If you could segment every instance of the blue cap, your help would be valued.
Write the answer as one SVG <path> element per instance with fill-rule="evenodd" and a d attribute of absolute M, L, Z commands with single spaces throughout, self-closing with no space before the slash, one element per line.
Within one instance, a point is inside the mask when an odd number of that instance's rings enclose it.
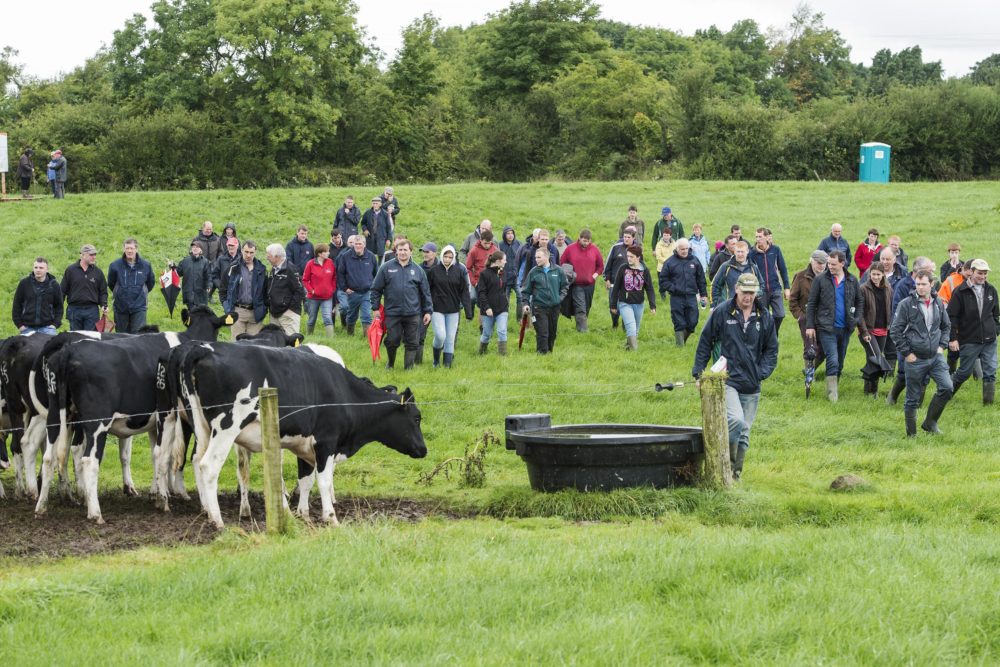
<path fill-rule="evenodd" d="M 671 208 L 667 206 L 666 206 L 662 208 L 661 215 L 665 215 L 671 213 Z"/>
<path fill-rule="evenodd" d="M 436 244 L 432 242 L 427 242 L 422 246 L 421 251 L 430 251 L 437 252 L 438 249 Z"/>

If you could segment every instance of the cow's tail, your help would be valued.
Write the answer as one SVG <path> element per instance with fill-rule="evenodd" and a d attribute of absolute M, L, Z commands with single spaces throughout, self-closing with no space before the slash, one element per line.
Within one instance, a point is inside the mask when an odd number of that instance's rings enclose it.
<path fill-rule="evenodd" d="M 178 397 L 186 393 L 189 397 L 187 403 L 192 426 L 195 436 L 196 448 L 207 446 L 208 428 L 208 420 L 197 392 L 197 365 L 202 360 L 208 358 L 212 355 L 212 350 L 202 346 L 197 346 L 186 354 L 181 364 L 178 381 L 180 384 L 176 388 Z M 185 441 L 183 437 L 175 437 L 173 443 L 173 458 L 175 466 L 179 466 L 185 459 Z"/>
<path fill-rule="evenodd" d="M 68 373 L 70 369 L 68 348 L 64 348 L 47 358 L 47 369 L 44 380 L 48 389 L 48 409 L 49 441 L 55 447 L 54 451 L 59 469 L 63 469 L 69 450 L 69 442 L 67 417 L 69 412 L 70 402 Z M 53 419 L 58 419 L 58 428 L 53 439 Z"/>

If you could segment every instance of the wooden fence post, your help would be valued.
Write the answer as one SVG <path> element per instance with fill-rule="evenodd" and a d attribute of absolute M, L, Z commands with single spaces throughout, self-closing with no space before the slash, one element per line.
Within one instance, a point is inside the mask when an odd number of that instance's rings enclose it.
<path fill-rule="evenodd" d="M 280 442 L 278 388 L 266 387 L 259 389 L 260 412 L 264 466 L 264 486 L 266 530 L 268 534 L 285 534 L 288 530 L 288 514 L 284 506 L 282 475 L 282 454 Z"/>
<path fill-rule="evenodd" d="M 701 479 L 702 485 L 714 489 L 728 489 L 733 484 L 729 445 L 729 436 L 725 402 L 725 382 L 728 376 L 725 371 L 717 373 L 705 371 L 700 380 L 701 407 L 703 426 L 704 461 Z"/>

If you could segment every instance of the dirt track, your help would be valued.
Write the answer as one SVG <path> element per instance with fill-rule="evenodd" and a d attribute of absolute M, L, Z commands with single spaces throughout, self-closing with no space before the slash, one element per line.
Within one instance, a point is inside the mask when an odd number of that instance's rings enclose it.
<path fill-rule="evenodd" d="M 0 501 L 0 557 L 39 558 L 55 558 L 72 555 L 81 556 L 138 548 L 149 545 L 203 544 L 214 540 L 218 533 L 201 512 L 196 494 L 190 502 L 171 498 L 171 513 L 157 511 L 148 497 L 128 498 L 120 493 L 112 493 L 101 497 L 101 510 L 107 524 L 96 525 L 86 520 L 85 508 L 52 496 L 46 516 L 35 518 L 33 502 L 11 499 L 12 489 L 7 488 L 7 499 Z M 338 497 L 337 515 L 341 523 L 386 518 L 407 521 L 419 521 L 434 510 L 407 499 L 380 500 Z M 220 506 L 226 526 L 237 526 L 252 532 L 263 531 L 265 522 L 262 495 L 251 494 L 252 519 L 238 519 L 239 500 L 237 494 L 219 495 Z M 315 521 L 319 516 L 319 499 L 314 497 L 311 515 Z M 290 502 L 294 508 L 297 497 Z"/>

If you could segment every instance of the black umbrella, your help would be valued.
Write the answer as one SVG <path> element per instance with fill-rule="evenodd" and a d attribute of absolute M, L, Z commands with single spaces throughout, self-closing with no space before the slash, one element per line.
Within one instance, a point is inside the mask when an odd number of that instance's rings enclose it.
<path fill-rule="evenodd" d="M 171 264 L 160 277 L 161 290 L 166 302 L 171 318 L 176 304 L 177 298 L 181 291 L 180 284 L 180 278 L 176 270 Z"/>
<path fill-rule="evenodd" d="M 886 360 L 883 353 L 876 344 L 870 340 L 866 341 L 867 355 L 867 360 L 865 365 L 861 370 L 862 375 L 867 378 L 872 378 L 885 379 L 893 370 L 892 365 Z"/>
<path fill-rule="evenodd" d="M 807 399 L 810 397 L 811 387 L 814 381 L 816 366 L 815 361 L 817 354 L 814 344 L 810 342 L 805 349 L 804 355 L 805 361 L 805 366 L 803 371 L 805 386 L 805 396 Z"/>

